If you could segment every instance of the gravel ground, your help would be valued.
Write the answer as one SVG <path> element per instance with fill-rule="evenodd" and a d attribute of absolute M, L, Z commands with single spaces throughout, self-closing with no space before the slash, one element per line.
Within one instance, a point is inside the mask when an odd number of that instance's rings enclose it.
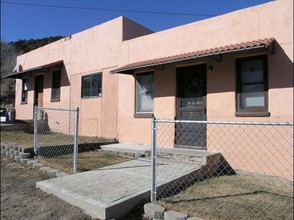
<path fill-rule="evenodd" d="M 8 219 L 28 219 L 32 220 L 53 219 L 77 219 L 81 220 L 94 219 L 87 215 L 80 209 L 69 204 L 52 195 L 45 193 L 38 189 L 36 189 L 36 182 L 52 178 L 54 177 L 25 165 L 14 161 L 2 155 L 1 156 L 1 220 Z"/>

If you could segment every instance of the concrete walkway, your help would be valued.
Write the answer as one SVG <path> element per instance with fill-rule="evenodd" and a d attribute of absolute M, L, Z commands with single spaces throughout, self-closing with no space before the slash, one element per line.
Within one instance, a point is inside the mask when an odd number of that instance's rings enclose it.
<path fill-rule="evenodd" d="M 46 192 L 51 193 L 75 206 L 82 208 L 85 212 L 93 217 L 101 219 L 107 219 L 118 218 L 123 216 L 144 199 L 148 199 L 150 196 L 150 185 L 151 181 L 150 177 L 151 167 L 150 161 L 142 159 L 138 159 L 100 169 L 43 181 L 37 183 L 37 187 Z M 157 169 L 160 177 L 157 180 L 158 185 L 162 185 L 200 168 L 200 166 L 196 166 L 192 167 L 191 164 L 185 166 L 174 163 L 168 164 L 158 164 Z M 167 165 L 169 172 L 166 173 Z"/>
<path fill-rule="evenodd" d="M 80 207 L 88 214 L 95 218 L 104 219 L 114 219 L 122 217 L 129 212 L 138 204 L 144 200 L 150 198 L 151 172 L 151 163 L 149 157 L 137 159 L 91 171 L 75 174 L 39 182 L 35 185 L 42 190 L 51 193 L 73 205 Z M 165 149 L 165 153 L 159 151 L 157 167 L 156 184 L 159 191 L 161 187 L 163 188 L 177 191 L 195 179 L 202 178 L 205 172 L 213 172 L 217 170 L 218 165 L 222 163 L 222 158 L 221 154 L 214 152 L 201 151 L 177 149 Z M 102 150 L 132 153 L 137 154 L 150 154 L 150 146 L 122 144 L 114 144 L 110 145 L 104 145 Z M 186 179 L 189 175 L 189 180 Z"/>

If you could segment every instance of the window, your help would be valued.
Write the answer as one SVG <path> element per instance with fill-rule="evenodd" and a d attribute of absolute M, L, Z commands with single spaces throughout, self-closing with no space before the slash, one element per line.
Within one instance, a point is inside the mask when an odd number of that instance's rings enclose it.
<path fill-rule="evenodd" d="M 236 116 L 269 116 L 268 107 L 267 93 L 268 89 L 268 83 L 267 60 L 267 56 L 265 55 L 263 56 L 259 56 L 247 58 L 238 59 L 236 60 L 237 80 L 237 109 Z"/>
<path fill-rule="evenodd" d="M 52 74 L 52 84 L 51 97 L 51 101 L 59 101 L 60 99 L 60 94 L 61 78 L 61 70 L 57 70 L 59 71 L 53 71 Z"/>
<path fill-rule="evenodd" d="M 145 73 L 147 74 L 137 75 L 136 78 L 136 112 L 135 117 L 152 117 L 153 109 L 153 102 L 154 92 L 153 94 L 154 88 L 154 80 L 153 73 Z"/>
<path fill-rule="evenodd" d="M 97 97 L 101 96 L 102 94 L 102 75 L 101 73 L 97 73 L 95 74 L 94 74 L 82 77 L 82 98 Z"/>
<path fill-rule="evenodd" d="M 21 103 L 25 104 L 27 103 L 28 93 L 28 79 L 23 79 L 22 82 L 22 90 Z"/>

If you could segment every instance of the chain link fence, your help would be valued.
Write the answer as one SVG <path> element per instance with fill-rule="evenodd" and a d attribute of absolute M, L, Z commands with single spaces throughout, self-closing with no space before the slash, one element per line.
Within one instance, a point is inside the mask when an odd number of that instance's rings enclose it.
<path fill-rule="evenodd" d="M 159 203 L 168 209 L 182 211 L 194 216 L 198 216 L 207 219 L 293 219 L 293 123 L 253 122 L 226 122 L 159 120 L 153 119 L 152 146 L 151 158 L 152 162 L 151 201 Z"/>
<path fill-rule="evenodd" d="M 79 109 L 44 108 L 36 107 L 34 109 L 34 147 L 35 157 L 41 162 L 51 167 L 64 171 L 68 173 L 76 173 L 77 169 L 78 145 L 78 127 Z"/>

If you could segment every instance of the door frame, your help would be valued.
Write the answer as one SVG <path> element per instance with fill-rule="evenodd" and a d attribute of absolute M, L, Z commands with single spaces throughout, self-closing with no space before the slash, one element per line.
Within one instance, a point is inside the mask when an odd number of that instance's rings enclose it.
<path fill-rule="evenodd" d="M 202 121 L 207 121 L 207 63 L 199 63 L 197 64 L 193 64 L 182 66 L 180 66 L 176 67 L 176 115 L 175 119 L 177 120 L 181 120 L 180 116 L 181 100 L 180 93 L 181 93 L 179 84 L 180 80 L 179 71 L 178 69 L 187 67 L 187 68 L 195 66 L 204 66 L 204 74 L 203 72 L 205 83 L 205 92 L 204 90 L 205 95 L 203 97 L 203 111 L 204 113 Z M 180 148 L 186 148 L 198 150 L 207 150 L 207 125 L 205 124 L 203 124 L 206 130 L 205 131 L 205 146 L 199 147 L 195 146 L 183 145 L 177 145 L 176 134 L 177 136 L 177 122 L 175 125 L 175 136 L 174 141 L 175 143 L 175 147 Z M 190 108 L 192 110 L 196 108 Z"/>
<path fill-rule="evenodd" d="M 36 76 L 35 77 L 35 81 L 34 86 L 35 84 L 34 93 L 34 106 L 43 107 L 43 99 L 42 102 L 42 106 L 39 106 L 38 103 L 38 94 L 40 91 L 39 92 L 39 88 L 38 83 L 41 82 L 37 79 L 42 79 L 42 88 L 40 90 L 42 90 L 42 93 L 44 93 L 44 75 L 38 75 Z"/>

